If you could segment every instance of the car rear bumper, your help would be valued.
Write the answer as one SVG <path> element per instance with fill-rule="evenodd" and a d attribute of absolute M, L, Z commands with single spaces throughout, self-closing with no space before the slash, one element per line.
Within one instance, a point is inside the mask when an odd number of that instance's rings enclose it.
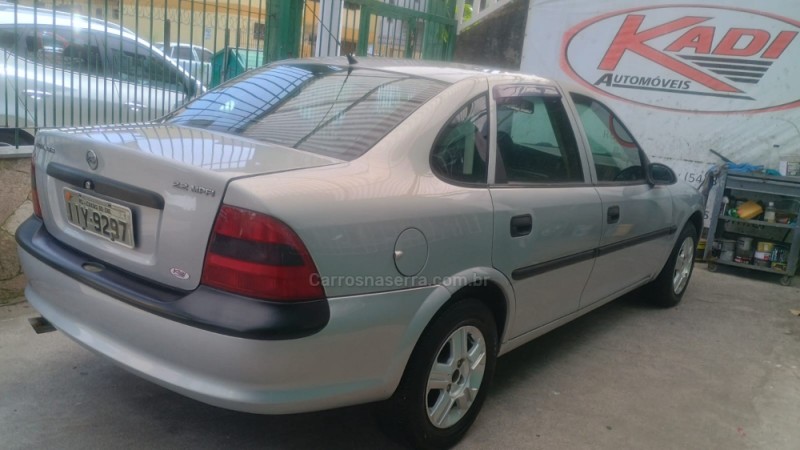
<path fill-rule="evenodd" d="M 249 339 L 220 333 L 180 322 L 129 304 L 51 266 L 20 246 L 19 257 L 29 281 L 25 293 L 30 303 L 57 328 L 81 344 L 139 375 L 165 387 L 209 404 L 240 411 L 269 414 L 280 414 L 319 410 L 385 399 L 392 393 L 400 377 L 419 331 L 410 327 L 421 306 L 435 288 L 423 288 L 330 300 L 330 322 L 319 332 L 303 337 L 279 340 Z"/>
<path fill-rule="evenodd" d="M 154 283 L 113 267 L 107 266 L 91 257 L 61 243 L 48 233 L 40 219 L 33 216 L 19 227 L 16 233 L 16 240 L 20 247 L 41 262 L 78 281 L 128 304 L 179 322 L 223 334 L 251 339 L 291 339 L 316 333 L 329 322 L 329 306 L 326 299 L 298 302 L 274 302 L 257 300 L 223 292 L 202 285 L 194 291 L 179 290 Z"/>

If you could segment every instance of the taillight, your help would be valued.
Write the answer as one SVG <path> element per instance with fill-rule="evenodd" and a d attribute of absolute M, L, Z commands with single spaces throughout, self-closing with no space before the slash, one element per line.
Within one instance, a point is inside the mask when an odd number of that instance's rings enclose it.
<path fill-rule="evenodd" d="M 33 210 L 35 217 L 42 218 L 42 213 L 36 182 L 35 162 L 36 156 L 36 152 L 34 151 L 31 158 L 31 199 L 33 206 Z"/>
<path fill-rule="evenodd" d="M 281 221 L 266 215 L 223 204 L 216 219 L 207 251 L 201 280 L 202 284 L 233 293 L 255 298 L 279 301 L 298 301 L 324 298 L 324 292 L 317 269 L 305 246 L 297 234 Z"/>

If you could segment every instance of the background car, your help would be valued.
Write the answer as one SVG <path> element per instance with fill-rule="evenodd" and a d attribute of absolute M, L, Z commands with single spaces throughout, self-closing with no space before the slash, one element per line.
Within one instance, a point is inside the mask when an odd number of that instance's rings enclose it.
<path fill-rule="evenodd" d="M 25 295 L 35 308 L 65 334 L 137 374 L 190 397 L 225 408 L 267 414 L 293 413 L 381 401 L 378 411 L 382 426 L 418 447 L 448 447 L 465 435 L 487 395 L 497 357 L 634 289 L 643 288 L 648 299 L 661 306 L 677 305 L 688 286 L 703 209 L 701 196 L 664 165 L 652 164 L 613 112 L 586 92 L 539 77 L 403 61 L 335 59 L 289 61 L 250 71 L 204 95 L 155 123 L 136 126 L 41 132 L 37 137 L 33 166 L 35 215 L 17 230 L 20 259 L 29 280 Z"/>
<path fill-rule="evenodd" d="M 49 127 L 83 126 L 97 124 L 143 122 L 162 116 L 202 91 L 199 83 L 158 50 L 129 31 L 116 25 L 78 15 L 3 3 L 0 7 L 0 82 L 7 87 L 0 92 L 0 143 L 30 145 L 37 129 Z"/>
<path fill-rule="evenodd" d="M 200 81 L 205 86 L 209 86 L 212 72 L 211 62 L 213 57 L 213 52 L 201 46 L 188 44 L 176 43 L 171 43 L 168 49 L 164 50 L 164 43 L 158 43 L 153 45 L 173 60 L 196 79 Z"/>

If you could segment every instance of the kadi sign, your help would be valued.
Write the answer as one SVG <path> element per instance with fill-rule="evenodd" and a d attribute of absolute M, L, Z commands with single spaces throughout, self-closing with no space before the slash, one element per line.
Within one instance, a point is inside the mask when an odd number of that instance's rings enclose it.
<path fill-rule="evenodd" d="M 698 111 L 692 96 L 714 97 L 722 101 L 703 103 L 704 107 L 713 112 L 758 111 L 799 106 L 800 98 L 787 98 L 773 86 L 789 83 L 800 85 L 800 67 L 796 63 L 800 58 L 800 23 L 790 18 L 751 10 L 722 7 L 675 6 L 651 7 L 608 13 L 580 23 L 565 33 L 563 65 L 566 72 L 584 84 L 619 98 L 651 106 L 677 110 Z"/>
<path fill-rule="evenodd" d="M 714 149 L 734 161 L 777 168 L 780 160 L 800 160 L 800 0 L 724 0 L 698 0 L 689 4 L 677 4 L 669 0 L 531 0 L 520 70 L 582 85 L 593 91 L 619 115 L 653 159 L 671 165 L 683 180 L 699 184 L 709 166 L 723 162 L 708 149 Z"/>

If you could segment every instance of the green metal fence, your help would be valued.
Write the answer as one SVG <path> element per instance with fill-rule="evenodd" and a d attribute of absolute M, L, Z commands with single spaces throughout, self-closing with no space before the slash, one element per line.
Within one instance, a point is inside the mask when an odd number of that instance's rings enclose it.
<path fill-rule="evenodd" d="M 4 146 L 30 146 L 37 130 L 49 127 L 72 127 L 152 121 L 228 79 L 266 63 L 287 58 L 354 54 L 401 58 L 449 60 L 453 54 L 456 29 L 455 0 L 150 0 L 47 0 L 7 3 L 0 0 L 0 157 Z"/>

